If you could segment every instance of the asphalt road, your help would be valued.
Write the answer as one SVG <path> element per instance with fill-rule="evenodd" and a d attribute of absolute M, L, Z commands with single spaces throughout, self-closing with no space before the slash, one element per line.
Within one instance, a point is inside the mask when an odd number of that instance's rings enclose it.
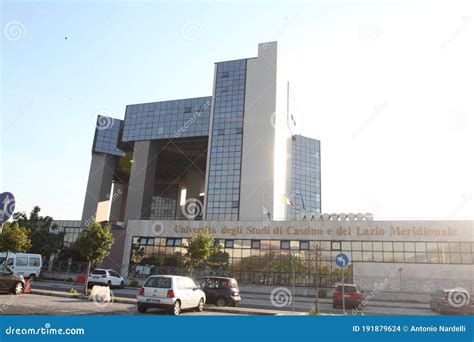
<path fill-rule="evenodd" d="M 428 304 L 396 302 L 371 302 L 363 311 L 355 312 L 351 310 L 347 310 L 347 314 L 382 315 L 439 315 L 438 313 L 431 311 Z M 295 312 L 309 312 L 314 305 L 314 299 L 306 297 L 295 297 L 283 303 L 283 306 L 276 306 L 272 304 L 269 294 L 248 294 L 242 293 L 242 300 L 240 307 L 248 308 L 269 309 L 293 312 L 293 306 Z M 35 281 L 32 286 L 33 289 L 44 289 L 69 292 L 72 286 L 81 292 L 82 285 L 76 285 L 52 282 Z M 139 289 L 124 288 L 126 289 L 111 289 L 116 297 L 136 298 L 135 297 Z M 333 309 L 331 301 L 327 299 L 319 304 L 320 312 L 332 314 L 342 314 L 342 309 Z"/>
<path fill-rule="evenodd" d="M 29 294 L 24 294 L 19 296 L 8 294 L 0 294 L 0 315 L 72 315 L 169 315 L 169 313 L 163 310 L 153 309 L 144 314 L 137 313 L 136 305 L 117 303 L 98 303 L 81 299 L 67 298 Z M 225 313 L 207 312 L 183 311 L 181 315 L 190 316 L 200 316 L 231 315 Z"/>

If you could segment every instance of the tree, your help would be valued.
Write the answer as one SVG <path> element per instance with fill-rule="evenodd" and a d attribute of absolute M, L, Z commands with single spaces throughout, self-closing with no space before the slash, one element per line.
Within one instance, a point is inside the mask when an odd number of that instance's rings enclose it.
<path fill-rule="evenodd" d="M 186 247 L 187 251 L 186 253 L 187 263 L 191 276 L 195 268 L 208 259 L 210 255 L 218 250 L 218 246 L 211 247 L 211 245 L 214 240 L 215 239 L 206 232 L 208 231 L 201 231 L 198 233 L 193 235 Z"/>
<path fill-rule="evenodd" d="M 64 233 L 56 233 L 57 226 L 53 222 L 53 218 L 49 216 L 40 216 L 41 207 L 35 206 L 28 216 L 23 212 L 18 212 L 13 215 L 13 222 L 17 223 L 21 226 L 29 229 L 29 237 L 31 240 L 31 247 L 28 252 L 40 254 L 47 257 L 53 253 L 57 253 L 61 248 L 63 243 Z"/>
<path fill-rule="evenodd" d="M 23 227 L 16 222 L 6 222 L 3 226 L 3 230 L 0 236 L 0 251 L 20 252 L 24 252 L 28 250 L 31 245 L 31 241 L 29 237 L 29 231 L 27 228 Z"/>
<path fill-rule="evenodd" d="M 102 261 L 105 257 L 109 255 L 109 251 L 113 244 L 113 238 L 109 223 L 103 226 L 94 220 L 89 226 L 82 230 L 72 248 L 77 251 L 82 257 L 86 259 L 87 263 L 86 279 L 84 285 L 84 294 L 87 294 L 88 282 L 88 277 L 92 263 L 96 264 Z"/>

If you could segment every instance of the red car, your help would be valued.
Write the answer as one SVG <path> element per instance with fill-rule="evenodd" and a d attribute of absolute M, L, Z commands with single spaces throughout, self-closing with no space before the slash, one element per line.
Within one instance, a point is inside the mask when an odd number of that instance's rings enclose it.
<path fill-rule="evenodd" d="M 344 288 L 345 308 L 354 308 L 360 305 L 362 308 L 362 304 L 364 297 L 363 292 L 357 286 L 353 284 L 344 284 Z M 333 308 L 342 308 L 342 284 L 338 284 L 334 289 L 333 294 Z"/>

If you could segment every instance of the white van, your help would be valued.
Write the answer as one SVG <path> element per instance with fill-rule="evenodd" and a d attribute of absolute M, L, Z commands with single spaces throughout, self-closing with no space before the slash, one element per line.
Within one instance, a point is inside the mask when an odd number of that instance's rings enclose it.
<path fill-rule="evenodd" d="M 42 257 L 40 254 L 18 253 L 8 253 L 8 260 L 5 264 L 6 252 L 0 252 L 0 265 L 3 264 L 7 266 L 12 271 L 16 274 L 21 275 L 32 280 L 40 275 L 41 270 L 42 266 Z"/>

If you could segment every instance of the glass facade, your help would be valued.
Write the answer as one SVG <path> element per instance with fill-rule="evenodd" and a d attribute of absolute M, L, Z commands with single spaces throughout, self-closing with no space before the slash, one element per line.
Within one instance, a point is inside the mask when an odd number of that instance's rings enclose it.
<path fill-rule="evenodd" d="M 155 139 L 176 138 L 184 137 L 205 136 L 209 135 L 209 124 L 211 101 L 212 97 L 201 97 L 188 99 L 169 101 L 128 105 L 126 108 L 123 141 L 151 140 Z"/>
<path fill-rule="evenodd" d="M 420 242 L 408 241 L 402 242 L 380 241 L 345 241 L 281 240 L 220 239 L 213 241 L 221 246 L 220 251 L 211 256 L 201 268 L 202 273 L 230 276 L 242 283 L 263 284 L 291 284 L 293 268 L 295 272 L 295 281 L 297 285 L 315 285 L 315 279 L 319 279 L 320 285 L 329 286 L 340 280 L 340 269 L 334 264 L 335 256 L 341 252 L 346 253 L 352 262 L 401 263 L 436 264 L 473 264 L 474 242 Z M 186 247 L 189 240 L 185 238 L 173 238 L 133 237 L 130 264 L 130 274 L 137 274 L 136 269 L 147 270 L 143 276 L 160 272 L 160 268 L 174 268 L 175 272 L 184 271 Z M 345 273 L 349 282 L 352 275 L 351 264 Z"/>
<path fill-rule="evenodd" d="M 52 222 L 57 226 L 57 232 L 64 232 L 64 236 L 63 241 L 65 247 L 70 247 L 77 239 L 80 233 L 83 229 L 82 221 L 70 220 L 56 220 Z"/>
<path fill-rule="evenodd" d="M 304 214 L 308 215 L 312 213 L 321 213 L 321 207 L 320 160 L 320 142 L 317 140 L 297 135 L 292 138 L 291 171 L 291 196 L 294 202 L 294 206 L 289 209 L 289 219 L 296 220 L 301 220 Z"/>
<path fill-rule="evenodd" d="M 121 129 L 123 121 L 118 119 L 103 116 L 99 115 L 97 119 L 96 132 L 93 147 L 93 152 L 105 153 L 118 156 L 123 156 L 126 154 L 117 147 L 120 141 Z"/>
<path fill-rule="evenodd" d="M 214 107 L 210 153 L 206 213 L 206 220 L 238 220 L 239 214 L 240 181 L 241 165 L 242 139 L 245 96 L 246 68 L 246 60 L 227 61 L 217 64 L 215 86 Z"/>
<path fill-rule="evenodd" d="M 151 209 L 150 215 L 150 219 L 155 219 L 172 220 L 176 218 L 176 214 L 177 200 L 171 197 L 157 196 L 153 196 L 150 211 Z"/>

